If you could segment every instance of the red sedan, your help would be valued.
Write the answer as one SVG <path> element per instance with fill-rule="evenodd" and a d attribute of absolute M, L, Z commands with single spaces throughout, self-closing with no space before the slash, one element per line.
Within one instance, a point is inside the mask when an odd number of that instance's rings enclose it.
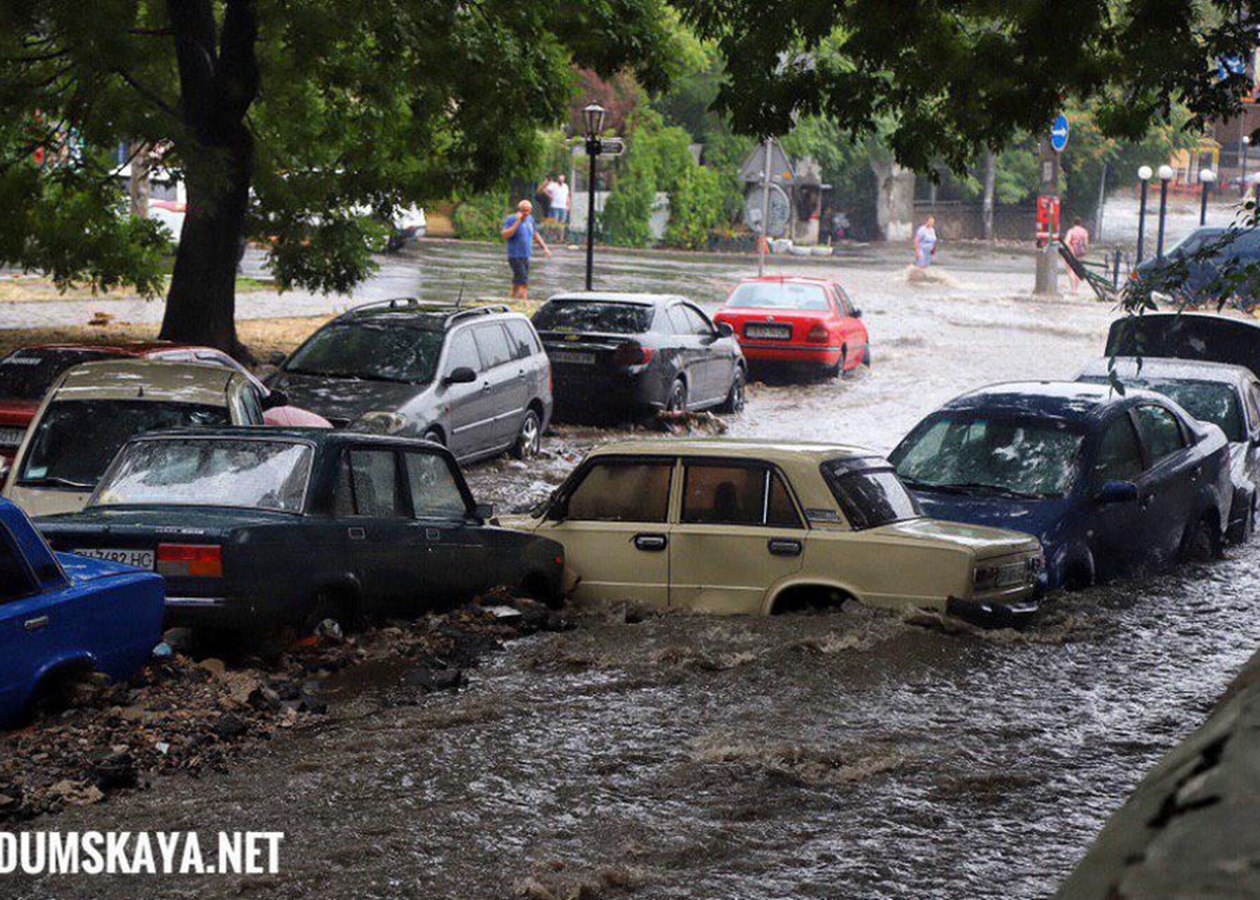
<path fill-rule="evenodd" d="M 269 390 L 232 357 L 216 349 L 161 341 L 119 343 L 115 345 L 61 344 L 34 345 L 17 349 L 0 359 L 0 473 L 6 471 L 20 445 L 26 429 L 35 416 L 47 390 L 66 369 L 81 363 L 114 358 L 141 358 L 182 362 L 195 362 L 235 369 L 244 373 L 256 383 L 261 397 L 268 398 Z M 269 405 L 264 400 L 264 420 L 270 425 L 309 425 L 319 427 L 331 427 L 327 421 L 311 412 L 286 405 L 288 399 L 277 395 Z"/>
<path fill-rule="evenodd" d="M 753 363 L 789 363 L 820 368 L 828 375 L 836 377 L 861 365 L 870 365 L 869 338 L 861 314 L 838 283 L 832 280 L 799 276 L 766 276 L 743 279 L 731 293 L 725 305 L 714 317 L 715 322 L 729 324 L 734 330 L 746 358 Z"/>

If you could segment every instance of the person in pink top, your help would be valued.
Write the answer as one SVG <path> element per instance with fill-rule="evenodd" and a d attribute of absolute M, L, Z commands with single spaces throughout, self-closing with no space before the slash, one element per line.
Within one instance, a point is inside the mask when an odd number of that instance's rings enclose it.
<path fill-rule="evenodd" d="M 1087 229 L 1083 226 L 1080 218 L 1076 216 L 1073 220 L 1073 225 L 1066 234 L 1064 240 L 1072 255 L 1082 261 L 1088 250 L 1090 237 Z M 1071 282 L 1071 295 L 1077 295 L 1079 287 L 1080 279 L 1075 272 L 1069 269 L 1069 274 Z"/>

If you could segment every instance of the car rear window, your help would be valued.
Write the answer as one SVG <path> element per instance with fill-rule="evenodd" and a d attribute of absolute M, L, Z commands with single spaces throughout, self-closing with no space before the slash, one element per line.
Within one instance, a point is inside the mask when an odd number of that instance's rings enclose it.
<path fill-rule="evenodd" d="M 105 351 L 86 349 L 51 349 L 26 348 L 16 350 L 0 360 L 0 399 L 13 400 L 40 401 L 57 378 L 68 368 L 86 362 L 112 358 L 116 358 L 115 354 Z"/>
<path fill-rule="evenodd" d="M 646 305 L 606 301 L 575 301 L 564 300 L 547 302 L 534 316 L 533 323 L 538 331 L 591 332 L 620 334 L 640 334 L 648 331 L 652 325 L 653 308 Z"/>
<path fill-rule="evenodd" d="M 790 282 L 745 282 L 736 287 L 727 301 L 726 307 L 795 309 L 810 311 L 826 311 L 829 307 L 826 291 L 822 285 Z"/>
<path fill-rule="evenodd" d="M 821 467 L 824 478 L 850 525 L 854 530 L 862 530 L 922 516 L 921 512 L 913 496 L 901 482 L 890 465 L 870 466 L 868 461 L 843 458 L 824 462 Z"/>
<path fill-rule="evenodd" d="M 228 409 L 224 406 L 133 400 L 64 400 L 51 403 L 37 426 L 17 481 L 24 486 L 47 486 L 89 489 L 94 487 L 120 448 L 130 439 L 146 432 L 183 427 L 215 427 L 231 425 Z"/>

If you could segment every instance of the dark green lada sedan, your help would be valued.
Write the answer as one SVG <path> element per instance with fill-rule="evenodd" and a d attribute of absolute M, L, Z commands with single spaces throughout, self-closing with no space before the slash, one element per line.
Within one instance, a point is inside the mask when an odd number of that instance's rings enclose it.
<path fill-rule="evenodd" d="M 564 562 L 561 544 L 488 524 L 492 510 L 476 503 L 451 452 L 438 445 L 420 440 L 314 429 L 226 428 L 166 431 L 135 438 L 121 449 L 83 512 L 39 518 L 36 524 L 56 549 L 154 570 L 167 578 L 166 623 L 229 627 L 312 626 L 328 616 L 349 623 L 364 615 L 410 616 L 444 602 L 467 599 L 496 587 L 515 589 L 547 602 L 561 597 Z"/>

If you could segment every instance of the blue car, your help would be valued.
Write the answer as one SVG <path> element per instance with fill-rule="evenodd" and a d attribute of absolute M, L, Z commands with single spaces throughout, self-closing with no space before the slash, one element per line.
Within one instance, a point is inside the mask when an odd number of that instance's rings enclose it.
<path fill-rule="evenodd" d="M 902 480 L 914 492 L 927 516 L 1028 532 L 1041 540 L 1045 554 L 1047 587 L 1077 589 L 1134 571 L 1139 566 L 1193 554 L 1219 555 L 1229 518 L 1233 492 L 1228 441 L 1218 426 L 1198 422 L 1167 397 L 1138 389 L 1119 395 L 1106 386 L 1072 382 L 998 384 L 957 397 L 919 423 L 889 456 Z"/>
<path fill-rule="evenodd" d="M 111 562 L 53 552 L 17 506 L 0 498 L 0 728 L 11 728 L 23 720 L 33 700 L 68 676 L 90 669 L 119 680 L 130 676 L 145 664 L 161 637 L 164 608 L 164 584 L 161 576 Z"/>

